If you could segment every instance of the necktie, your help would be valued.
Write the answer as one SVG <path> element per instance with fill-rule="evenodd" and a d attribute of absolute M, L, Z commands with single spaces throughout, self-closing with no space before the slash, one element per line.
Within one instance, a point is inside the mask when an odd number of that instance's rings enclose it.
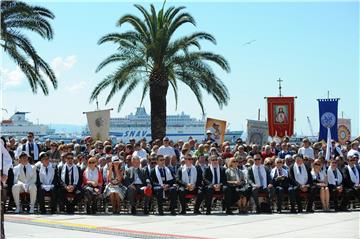
<path fill-rule="evenodd" d="M 279 174 L 279 176 L 282 176 L 282 169 L 280 167 L 278 170 Z"/>
<path fill-rule="evenodd" d="M 338 185 L 338 181 L 337 178 L 338 180 L 337 170 L 333 170 L 333 173 L 336 180 L 335 181 L 336 185 Z"/>
<path fill-rule="evenodd" d="M 46 176 L 48 173 L 48 168 L 46 166 Z"/>
<path fill-rule="evenodd" d="M 355 165 L 352 169 L 353 172 L 356 176 L 356 172 Z"/>
<path fill-rule="evenodd" d="M 214 168 L 214 178 L 215 184 L 218 184 L 218 177 L 217 172 L 217 168 Z"/>
<path fill-rule="evenodd" d="M 165 168 L 162 168 L 162 174 L 165 179 L 164 181 L 167 181 L 166 176 Z"/>
<path fill-rule="evenodd" d="M 25 176 L 26 178 L 26 166 L 24 164 L 23 169 Z"/>
<path fill-rule="evenodd" d="M 320 175 L 321 174 L 317 173 L 317 180 L 320 180 Z"/>
<path fill-rule="evenodd" d="M 302 173 L 302 169 L 301 166 L 298 166 L 298 167 L 300 174 Z"/>
<path fill-rule="evenodd" d="M 69 181 L 70 183 L 68 184 L 72 185 L 73 184 L 73 180 L 71 179 L 73 179 L 72 174 L 72 167 L 69 171 Z"/>
<path fill-rule="evenodd" d="M 260 186 L 263 187 L 264 185 L 263 179 L 264 180 L 261 173 L 260 167 L 258 167 L 258 174 L 260 182 Z"/>
<path fill-rule="evenodd" d="M 138 177 L 140 177 L 140 169 L 138 167 L 136 171 Z"/>
<path fill-rule="evenodd" d="M 191 183 L 191 168 L 188 168 L 187 171 L 189 183 Z"/>

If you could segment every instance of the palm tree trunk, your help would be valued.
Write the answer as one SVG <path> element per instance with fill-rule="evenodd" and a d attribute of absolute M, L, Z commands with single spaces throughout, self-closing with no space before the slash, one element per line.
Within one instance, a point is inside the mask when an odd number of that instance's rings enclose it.
<path fill-rule="evenodd" d="M 166 133 L 166 97 L 169 84 L 166 78 L 166 75 L 154 70 L 150 76 L 150 92 L 151 114 L 151 126 L 152 140 L 158 139 L 162 140 Z"/>

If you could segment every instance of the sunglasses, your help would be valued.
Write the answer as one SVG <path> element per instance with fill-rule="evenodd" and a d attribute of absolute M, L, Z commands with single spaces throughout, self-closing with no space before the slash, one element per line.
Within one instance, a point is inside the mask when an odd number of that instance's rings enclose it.
<path fill-rule="evenodd" d="M 95 164 L 97 162 L 89 162 L 89 164 Z"/>
<path fill-rule="evenodd" d="M 186 160 L 193 160 L 193 158 L 186 158 Z"/>
<path fill-rule="evenodd" d="M 161 161 L 164 161 L 166 159 L 163 158 L 161 158 L 157 160 Z"/>
<path fill-rule="evenodd" d="M 316 166 L 321 166 L 321 164 L 313 164 Z"/>
<path fill-rule="evenodd" d="M 254 160 L 256 161 L 257 160 L 262 160 L 259 158 L 255 158 Z"/>
<path fill-rule="evenodd" d="M 75 159 L 72 157 L 67 157 L 67 159 L 71 160 Z"/>

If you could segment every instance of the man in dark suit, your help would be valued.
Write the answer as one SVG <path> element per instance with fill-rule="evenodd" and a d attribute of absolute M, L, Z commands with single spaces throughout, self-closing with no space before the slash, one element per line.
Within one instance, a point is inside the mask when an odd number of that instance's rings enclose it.
<path fill-rule="evenodd" d="M 203 179 L 205 191 L 205 200 L 206 214 L 211 214 L 211 210 L 213 194 L 215 193 L 224 195 L 226 194 L 227 186 L 227 182 L 226 177 L 225 168 L 219 165 L 219 160 L 216 155 L 212 155 L 211 157 L 210 155 L 210 166 L 206 168 L 204 172 Z M 227 211 L 228 214 L 231 214 L 231 212 Z M 228 199 L 226 197 L 225 199 L 226 201 Z"/>
<path fill-rule="evenodd" d="M 181 214 L 186 214 L 186 200 L 185 195 L 192 194 L 196 196 L 195 208 L 194 209 L 194 214 L 201 214 L 199 210 L 203 197 L 201 186 L 202 186 L 202 174 L 198 170 L 193 164 L 193 159 L 191 154 L 187 154 L 185 157 L 185 165 L 179 168 L 177 172 L 177 183 L 179 186 L 178 190 L 179 194 L 179 199 L 181 206 Z"/>
<path fill-rule="evenodd" d="M 55 213 L 56 211 L 57 200 L 56 199 L 58 184 L 58 174 L 57 167 L 53 168 L 49 161 L 49 157 L 47 153 L 43 152 L 41 152 L 39 156 L 39 160 L 41 160 L 41 164 L 39 168 L 37 168 L 37 175 L 38 199 L 40 206 L 40 210 L 41 214 L 45 214 L 46 213 L 45 204 L 45 194 L 49 194 L 51 198 L 51 214 Z"/>
<path fill-rule="evenodd" d="M 330 166 L 327 171 L 328 188 L 329 188 L 330 193 L 330 197 L 334 202 L 334 207 L 335 211 L 347 211 L 348 195 L 345 190 L 343 185 L 344 179 L 343 181 L 344 177 L 342 172 L 338 167 L 338 161 L 335 159 L 331 159 L 330 162 Z M 340 207 L 338 201 L 340 197 L 338 196 L 341 195 L 342 199 Z"/>
<path fill-rule="evenodd" d="M 284 193 L 288 191 L 289 183 L 289 178 L 288 171 L 283 167 L 284 163 L 284 160 L 280 158 L 276 158 L 275 163 L 276 167 L 273 168 L 271 172 L 272 182 L 274 189 L 275 187 L 275 192 L 277 199 L 277 213 L 281 213 L 282 206 Z"/>
<path fill-rule="evenodd" d="M 58 171 L 59 177 L 59 187 L 60 185 L 59 192 L 59 196 L 65 204 L 66 208 L 68 214 L 73 214 L 75 205 L 80 201 L 81 197 L 81 192 L 82 178 L 81 171 L 79 167 L 73 164 L 74 157 L 73 153 L 68 153 L 64 155 L 66 162 L 64 165 L 60 166 Z"/>
<path fill-rule="evenodd" d="M 261 208 L 260 208 L 258 196 L 260 192 L 266 193 L 267 197 L 266 197 L 268 205 L 270 206 L 270 210 L 267 212 L 271 212 L 271 205 L 272 200 L 274 192 L 274 189 L 271 178 L 270 173 L 264 165 L 262 164 L 261 159 L 261 155 L 259 154 L 255 154 L 254 156 L 254 160 L 255 162 L 253 166 L 248 169 L 248 179 L 249 183 L 252 187 L 252 196 L 254 200 L 256 207 L 257 214 L 261 212 Z"/>
<path fill-rule="evenodd" d="M 22 145 L 22 151 L 26 151 L 29 156 L 29 160 L 30 164 L 32 164 L 36 163 L 39 159 L 39 153 L 41 152 L 40 145 L 35 142 L 34 137 L 34 133 L 32 132 L 28 132 L 28 136 L 27 137 L 28 139 L 26 143 Z"/>
<path fill-rule="evenodd" d="M 149 197 L 144 194 L 144 189 L 149 186 L 151 186 L 150 181 L 147 176 L 145 169 L 140 169 L 140 158 L 137 156 L 133 156 L 132 159 L 131 164 L 132 166 L 126 170 L 125 174 L 125 178 L 124 185 L 129 189 L 127 190 L 128 196 L 128 200 L 130 201 L 131 207 L 131 213 L 136 216 L 136 195 L 139 194 L 143 196 L 144 198 L 144 214 L 148 214 L 149 212 L 149 206 L 148 208 L 149 201 Z"/>
<path fill-rule="evenodd" d="M 344 167 L 343 172 L 344 177 L 343 182 L 345 193 L 349 198 L 354 197 L 358 199 L 360 202 L 360 169 L 356 164 L 359 158 L 357 154 L 348 154 L 348 165 Z"/>
<path fill-rule="evenodd" d="M 312 184 L 312 176 L 310 170 L 304 163 L 303 156 L 300 154 L 297 155 L 294 154 L 295 162 L 290 168 L 290 183 L 289 190 L 292 212 L 294 212 L 294 205 L 296 200 L 299 214 L 302 212 L 302 207 L 300 195 L 299 196 L 300 192 L 306 192 L 308 196 L 308 200 L 306 212 L 314 212 L 312 208 L 315 195 L 311 188 Z"/>
<path fill-rule="evenodd" d="M 175 210 L 177 201 L 177 192 L 175 184 L 175 176 L 171 172 L 165 165 L 165 160 L 163 155 L 157 155 L 157 165 L 151 169 L 151 178 L 153 189 L 157 198 L 158 207 L 158 211 L 159 215 L 163 215 L 163 204 L 164 196 L 168 196 L 170 200 L 170 210 L 172 215 L 177 215 Z"/>

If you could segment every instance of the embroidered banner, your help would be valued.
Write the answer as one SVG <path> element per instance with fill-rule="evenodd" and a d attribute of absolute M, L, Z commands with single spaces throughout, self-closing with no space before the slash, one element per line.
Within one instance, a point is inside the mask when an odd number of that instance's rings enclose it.
<path fill-rule="evenodd" d="M 281 138 L 285 136 L 292 136 L 294 132 L 294 97 L 267 97 L 268 109 L 268 121 L 269 135 L 273 137 L 276 136 Z"/>
<path fill-rule="evenodd" d="M 89 129 L 91 133 L 91 136 L 96 140 L 100 140 L 104 141 L 108 139 L 109 135 L 110 114 L 110 110 L 97 110 L 99 111 L 86 112 L 88 124 Z"/>
<path fill-rule="evenodd" d="M 222 120 L 211 118 L 207 118 L 205 129 L 206 134 L 207 133 L 211 133 L 211 137 L 216 143 L 221 144 L 224 142 L 224 138 L 226 129 L 226 124 L 227 122 Z"/>
<path fill-rule="evenodd" d="M 266 121 L 248 120 L 247 121 L 247 141 L 246 139 L 247 144 L 252 144 L 265 145 L 268 141 L 268 124 Z"/>
<path fill-rule="evenodd" d="M 351 119 L 339 118 L 338 121 L 338 142 L 343 145 L 346 144 L 346 141 L 350 141 L 351 137 Z"/>
<path fill-rule="evenodd" d="M 330 138 L 336 141 L 338 141 L 338 132 L 337 128 L 338 122 L 337 124 L 338 118 L 338 100 L 340 99 L 318 99 L 319 105 L 319 137 L 318 141 L 324 140 L 326 143 L 328 139 L 328 131 L 330 134 Z"/>

